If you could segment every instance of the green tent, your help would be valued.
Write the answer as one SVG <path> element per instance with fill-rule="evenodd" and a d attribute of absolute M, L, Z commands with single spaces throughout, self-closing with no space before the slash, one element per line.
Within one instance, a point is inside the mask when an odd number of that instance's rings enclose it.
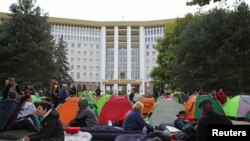
<path fill-rule="evenodd" d="M 250 111 L 249 111 L 246 116 L 245 119 L 246 121 L 250 122 Z"/>
<path fill-rule="evenodd" d="M 98 108 L 95 103 L 93 103 L 90 99 L 86 98 L 87 101 L 90 108 L 94 111 L 97 116 L 98 116 Z"/>
<path fill-rule="evenodd" d="M 106 94 L 105 94 L 101 96 L 100 99 L 97 100 L 96 104 L 98 108 L 98 115 L 99 115 L 101 111 L 103 106 L 106 102 L 107 101 L 108 101 L 111 96 L 112 95 Z"/>
<path fill-rule="evenodd" d="M 224 104 L 224 108 L 223 106 L 225 112 L 227 116 L 235 118 L 245 118 L 247 115 L 249 111 L 250 113 L 250 96 L 248 95 L 238 95 L 229 100 Z"/>
<path fill-rule="evenodd" d="M 201 102 L 205 99 L 208 99 L 212 101 L 213 109 L 216 113 L 220 114 L 225 115 L 225 113 L 221 104 L 216 99 L 211 96 L 207 95 L 199 95 L 196 97 L 195 106 L 195 118 L 199 118 L 197 119 L 201 118 L 202 115 L 201 114 L 199 107 L 198 107 Z"/>
<path fill-rule="evenodd" d="M 92 101 L 94 103 L 96 103 L 96 95 L 95 97 L 92 93 L 86 92 L 80 92 L 78 93 L 79 97 L 88 99 Z"/>
<path fill-rule="evenodd" d="M 32 99 L 32 102 L 35 103 L 41 103 L 42 102 L 42 98 L 41 100 L 40 96 L 35 95 L 31 95 Z"/>

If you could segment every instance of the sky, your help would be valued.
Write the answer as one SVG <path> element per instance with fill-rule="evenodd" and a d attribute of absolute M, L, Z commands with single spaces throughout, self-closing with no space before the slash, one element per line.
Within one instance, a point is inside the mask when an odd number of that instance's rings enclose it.
<path fill-rule="evenodd" d="M 48 13 L 50 17 L 54 17 L 65 18 L 86 20 L 105 21 L 144 21 L 151 20 L 170 19 L 178 17 L 182 17 L 188 13 L 194 13 L 201 9 L 197 6 L 186 6 L 186 1 L 190 0 L 36 0 L 36 5 L 38 5 L 42 8 L 44 12 Z M 13 3 L 17 2 L 19 0 L 0 0 L 0 12 L 9 12 L 9 6 Z M 212 4 L 208 6 L 206 6 L 201 10 L 205 11 L 221 4 L 217 3 L 216 4 Z M 230 6 L 235 0 L 227 0 Z M 247 2 L 250 6 L 250 0 L 245 0 L 246 4 Z"/>

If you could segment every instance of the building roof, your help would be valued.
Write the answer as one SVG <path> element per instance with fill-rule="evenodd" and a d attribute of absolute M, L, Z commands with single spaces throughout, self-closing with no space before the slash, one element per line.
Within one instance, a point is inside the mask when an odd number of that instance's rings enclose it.
<path fill-rule="evenodd" d="M 68 25 L 83 26 L 93 26 L 97 27 L 106 26 L 147 26 L 159 26 L 164 25 L 167 23 L 175 21 L 175 19 L 164 19 L 160 20 L 142 21 L 93 21 L 87 20 L 71 19 L 65 18 L 49 17 L 48 21 L 51 23 L 56 24 L 64 24 Z M 4 19 L 8 18 L 8 14 L 11 14 L 9 13 L 0 12 L 0 18 L 4 18 Z"/>

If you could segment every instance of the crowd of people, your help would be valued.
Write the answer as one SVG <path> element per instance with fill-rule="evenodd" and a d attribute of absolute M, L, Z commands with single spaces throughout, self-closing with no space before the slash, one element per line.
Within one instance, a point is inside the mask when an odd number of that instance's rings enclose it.
<path fill-rule="evenodd" d="M 47 101 L 43 101 L 36 106 L 32 102 L 31 95 L 35 95 L 37 93 L 31 84 L 26 85 L 24 90 L 21 90 L 18 84 L 17 85 L 14 78 L 10 78 L 5 81 L 5 86 L 2 93 L 2 101 L 0 105 L 7 104 L 9 109 L 9 120 L 6 125 L 0 124 L 0 130 L 21 129 L 25 128 L 35 133 L 24 138 L 24 141 L 32 141 L 47 140 L 64 141 L 64 130 L 57 111 L 55 109 L 59 104 L 64 102 L 69 95 L 74 96 L 76 95 L 76 89 L 72 84 L 68 90 L 68 84 L 62 84 L 61 89 L 59 89 L 59 85 L 56 77 L 52 77 L 50 84 L 49 98 Z M 203 116 L 197 121 L 187 121 L 185 111 L 179 111 L 176 116 L 177 117 L 173 124 L 177 128 L 186 134 L 185 140 L 189 140 L 206 141 L 206 127 L 209 125 L 214 125 L 221 124 L 232 125 L 232 122 L 226 117 L 218 114 L 213 111 L 212 103 L 209 99 L 205 99 L 199 104 L 199 108 Z M 147 133 L 154 132 L 159 128 L 151 125 L 145 121 L 142 111 L 144 107 L 143 103 L 140 100 L 144 97 L 134 88 L 128 98 L 133 104 L 132 110 L 128 112 L 122 125 L 123 130 L 142 130 L 146 128 Z M 90 127 L 99 125 L 97 116 L 94 111 L 90 108 L 86 99 L 81 99 L 78 103 L 79 109 L 74 119 L 69 122 L 68 126 L 83 127 Z M 210 95 L 217 99 L 223 104 L 225 103 L 225 93 L 220 88 L 218 92 L 213 90 L 209 95 Z M 171 98 L 172 91 L 168 85 L 166 85 L 163 94 L 155 96 L 156 99 L 158 97 L 166 99 Z M 99 87 L 95 91 L 97 97 L 101 97 L 101 91 Z M 179 89 L 178 92 L 182 92 Z"/>

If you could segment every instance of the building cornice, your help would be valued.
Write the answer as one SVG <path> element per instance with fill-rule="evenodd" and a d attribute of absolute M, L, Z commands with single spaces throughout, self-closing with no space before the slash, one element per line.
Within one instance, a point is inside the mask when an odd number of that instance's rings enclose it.
<path fill-rule="evenodd" d="M 147 27 L 154 26 L 161 26 L 166 24 L 167 23 L 175 21 L 175 19 L 164 19 L 160 20 L 142 21 L 94 21 L 86 20 L 72 19 L 64 18 L 50 17 L 49 16 L 48 21 L 53 24 L 58 24 L 80 26 L 92 26 L 96 27 L 107 26 L 143 26 Z M 9 17 L 8 16 L 9 13 L 0 12 L 0 20 L 1 18 L 5 19 Z"/>

